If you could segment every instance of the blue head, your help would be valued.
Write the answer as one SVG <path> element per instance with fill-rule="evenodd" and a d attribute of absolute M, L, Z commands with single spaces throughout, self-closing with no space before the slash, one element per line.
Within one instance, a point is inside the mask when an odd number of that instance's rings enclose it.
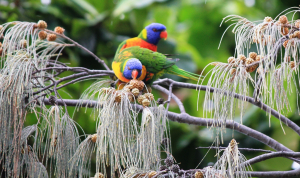
<path fill-rule="evenodd" d="M 127 61 L 123 71 L 123 75 L 125 78 L 130 80 L 133 79 L 139 78 L 141 76 L 142 68 L 142 64 L 139 60 L 135 58 L 132 58 Z"/>
<path fill-rule="evenodd" d="M 146 41 L 152 44 L 157 45 L 157 44 L 161 38 L 162 38 L 166 39 L 167 37 L 166 27 L 163 25 L 159 23 L 153 23 L 145 27 L 147 35 Z"/>

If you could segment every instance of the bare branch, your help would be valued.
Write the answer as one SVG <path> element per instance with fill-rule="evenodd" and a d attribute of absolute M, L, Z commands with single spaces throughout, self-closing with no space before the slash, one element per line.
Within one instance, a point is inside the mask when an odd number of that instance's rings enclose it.
<path fill-rule="evenodd" d="M 237 148 L 240 150 L 252 152 L 260 152 L 273 153 L 273 151 L 262 149 L 247 148 Z M 222 147 L 210 146 L 208 147 L 198 147 L 195 149 L 222 149 L 220 150 L 225 149 L 228 147 Z"/>
<path fill-rule="evenodd" d="M 282 151 L 280 152 L 274 152 L 268 153 L 254 157 L 255 158 L 250 159 L 247 161 L 242 164 L 255 164 L 255 163 L 263 161 L 269 159 L 277 157 L 300 157 L 300 152 L 288 152 Z"/>
<path fill-rule="evenodd" d="M 250 175 L 253 177 L 278 177 L 276 178 L 280 177 L 284 178 L 289 177 L 296 177 L 294 176 L 298 177 L 300 174 L 300 169 L 296 169 L 298 170 L 284 171 L 264 171 L 266 172 L 260 171 L 262 172 L 258 171 L 248 172 L 246 173 Z"/>
<path fill-rule="evenodd" d="M 278 151 L 283 151 L 292 152 L 292 150 L 291 150 L 275 140 L 264 134 L 248 127 L 233 121 L 226 121 L 225 127 L 237 131 L 243 134 L 251 137 Z M 168 111 L 167 114 L 168 118 L 173 121 L 181 123 L 185 123 L 190 124 L 202 126 L 210 126 L 214 125 L 218 127 L 219 125 L 215 125 L 214 120 L 191 116 L 185 113 L 180 114 Z M 58 105 L 63 105 L 64 103 L 68 106 L 77 106 L 80 102 L 82 107 L 93 107 L 98 103 L 95 101 L 84 100 L 64 99 L 65 100 L 58 99 L 57 102 Z M 134 103 L 133 107 L 137 112 L 141 112 L 143 111 L 143 107 L 139 105 L 135 104 Z M 43 102 L 47 105 L 52 105 L 49 101 L 49 99 L 44 99 Z"/>
<path fill-rule="evenodd" d="M 90 74 L 103 74 L 100 76 L 110 76 L 114 75 L 112 71 L 98 70 L 91 70 L 88 72 L 83 72 L 67 76 L 67 77 L 60 78 L 57 82 L 58 82 L 57 84 L 61 83 L 61 82 L 75 78 L 84 76 L 88 76 Z M 44 91 L 54 86 L 56 84 L 54 83 L 51 84 L 44 88 L 40 90 L 33 93 L 34 95 Z M 72 81 L 74 82 L 67 83 L 70 84 L 75 82 L 77 81 Z M 94 77 L 96 76 L 91 76 Z"/>
<path fill-rule="evenodd" d="M 242 96 L 238 94 L 234 93 L 233 96 L 238 99 L 243 100 L 252 104 L 256 106 L 269 113 L 280 120 L 281 121 L 286 125 L 292 129 L 299 135 L 300 135 L 300 127 L 292 121 L 274 109 L 269 106 L 265 104 L 260 101 L 255 101 L 255 99 L 251 97 L 247 96 Z M 189 83 L 177 82 L 170 79 L 161 79 L 153 83 L 156 84 L 160 84 L 164 85 L 169 86 L 169 83 L 172 82 L 174 87 L 178 87 L 185 88 L 200 90 L 212 92 L 217 92 L 219 89 L 202 85 L 190 84 Z M 223 95 L 229 94 L 226 92 L 222 92 L 225 94 Z"/>

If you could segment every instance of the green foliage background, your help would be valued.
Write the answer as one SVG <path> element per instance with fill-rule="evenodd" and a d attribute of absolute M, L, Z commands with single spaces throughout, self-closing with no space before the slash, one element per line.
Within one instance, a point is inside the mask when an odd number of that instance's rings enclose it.
<path fill-rule="evenodd" d="M 274 18 L 282 11 L 290 7 L 300 6 L 299 0 L 256 0 L 254 6 L 249 7 L 244 3 L 250 0 L 143 0 L 54 0 L 48 5 L 42 4 L 40 0 L 12 0 L 8 1 L 0 0 L 0 23 L 11 21 L 23 21 L 36 22 L 44 19 L 48 24 L 48 29 L 54 29 L 57 25 L 66 29 L 65 34 L 89 49 L 106 62 L 110 66 L 113 57 L 119 43 L 127 38 L 136 36 L 145 26 L 152 22 L 157 22 L 165 24 L 169 35 L 167 40 L 160 42 L 158 51 L 169 54 L 177 54 L 181 60 L 177 63 L 180 67 L 189 71 L 199 73 L 209 63 L 215 61 L 226 62 L 228 57 L 234 55 L 234 34 L 229 30 L 225 35 L 221 45 L 218 50 L 219 42 L 224 31 L 232 23 L 226 23 L 220 27 L 220 23 L 225 16 L 233 14 L 239 15 L 254 21 L 263 19 L 267 16 Z M 182 168 L 187 169 L 204 167 L 216 161 L 215 151 L 211 150 L 205 157 L 208 149 L 194 149 L 200 146 L 211 146 L 214 137 L 213 131 L 208 128 L 170 122 L 173 151 L 173 155 Z M 243 123 L 248 126 L 264 133 L 279 141 L 292 150 L 299 151 L 299 136 L 288 128 L 284 127 L 287 134 L 285 136 L 277 119 L 271 117 L 269 127 L 269 119 L 265 112 L 256 107 L 248 105 Z M 66 48 L 59 60 L 73 66 L 81 66 L 93 69 L 101 69 L 101 65 L 96 62 L 91 56 L 77 48 Z M 200 96 L 199 108 L 197 108 L 197 98 L 198 92 L 185 89 L 174 89 L 175 94 L 183 101 L 188 113 L 195 116 L 203 117 L 202 103 L 203 91 Z M 240 143 L 239 147 L 259 148 L 270 149 L 255 140 L 228 129 L 224 138 L 224 147 L 233 137 Z M 95 122 L 89 111 L 82 109 L 74 113 L 73 117 L 87 134 L 95 134 Z M 291 168 L 292 161 L 285 159 L 277 158 L 254 165 L 253 170 L 287 170 Z M 93 81 L 87 81 L 69 86 L 61 93 L 64 98 L 79 98 L 81 94 Z M 296 96 L 290 96 L 291 105 L 294 112 L 288 113 L 288 117 L 300 125 L 300 118 L 296 108 Z M 31 124 L 37 121 L 29 115 L 25 124 Z M 260 153 L 243 152 L 248 159 Z M 173 101 L 170 108 L 171 111 L 180 112 Z M 156 97 L 168 97 L 154 90 Z M 178 77 L 167 76 L 179 81 L 185 81 Z M 69 113 L 73 113 L 74 108 L 70 108 Z M 67 72 L 63 75 L 71 74 Z"/>

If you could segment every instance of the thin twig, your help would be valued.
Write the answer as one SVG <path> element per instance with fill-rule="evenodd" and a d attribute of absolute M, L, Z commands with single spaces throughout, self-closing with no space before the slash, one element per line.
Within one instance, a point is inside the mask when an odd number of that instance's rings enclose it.
<path fill-rule="evenodd" d="M 98 62 L 102 64 L 106 70 L 110 71 L 110 68 L 106 65 L 104 61 L 102 60 L 92 52 L 86 48 L 70 38 L 62 34 L 57 33 L 53 31 L 46 29 L 43 30 L 49 33 L 56 34 L 56 35 L 61 37 L 71 42 L 76 46 L 80 48 L 88 53 L 95 58 Z"/>
<path fill-rule="evenodd" d="M 177 104 L 179 108 L 181 113 L 186 113 L 184 106 L 180 99 L 175 95 L 172 93 L 171 94 L 172 99 L 174 99 L 174 100 Z M 163 92 L 168 95 L 169 95 L 169 90 L 166 89 L 158 85 L 152 85 L 152 88 L 156 89 Z"/>
<path fill-rule="evenodd" d="M 273 151 L 269 150 L 261 149 L 247 148 L 237 148 L 240 150 L 252 152 L 260 152 L 273 153 Z M 220 149 L 222 150 L 227 148 L 229 147 L 222 147 L 211 146 L 207 147 L 198 147 L 195 149 Z"/>

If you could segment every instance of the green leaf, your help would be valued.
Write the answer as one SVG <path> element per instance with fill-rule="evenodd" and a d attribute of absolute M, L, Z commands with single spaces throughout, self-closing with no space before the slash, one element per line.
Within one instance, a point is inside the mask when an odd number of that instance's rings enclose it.
<path fill-rule="evenodd" d="M 166 0 L 122 0 L 121 2 L 120 0 L 113 12 L 113 16 L 116 17 L 124 13 L 131 11 L 133 9 L 138 8 L 138 9 L 146 7 L 150 5 L 155 2 L 163 2 Z"/>

